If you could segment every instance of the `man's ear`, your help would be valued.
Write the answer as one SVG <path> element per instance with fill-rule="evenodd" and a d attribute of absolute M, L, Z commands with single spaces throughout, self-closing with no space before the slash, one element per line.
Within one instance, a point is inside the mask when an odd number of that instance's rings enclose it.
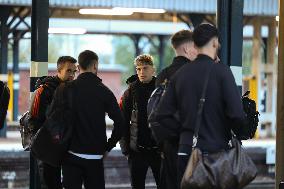
<path fill-rule="evenodd" d="M 213 47 L 217 49 L 218 49 L 219 41 L 218 43 L 218 38 L 214 38 L 213 41 Z"/>
<path fill-rule="evenodd" d="M 156 70 L 155 66 L 152 67 L 153 71 L 153 76 L 156 75 Z"/>
<path fill-rule="evenodd" d="M 98 71 L 98 63 L 94 63 L 96 64 L 93 64 L 95 72 L 96 74 Z"/>
<path fill-rule="evenodd" d="M 189 53 L 190 47 L 189 43 L 185 43 L 183 46 L 185 54 L 186 53 L 187 55 L 188 51 Z"/>

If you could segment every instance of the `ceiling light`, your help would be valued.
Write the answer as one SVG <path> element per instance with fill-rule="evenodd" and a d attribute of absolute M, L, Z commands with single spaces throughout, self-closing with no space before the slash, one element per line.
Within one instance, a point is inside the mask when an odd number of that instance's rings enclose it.
<path fill-rule="evenodd" d="M 124 16 L 123 15 L 127 16 L 128 15 L 132 15 L 133 13 L 133 11 L 126 9 L 121 10 L 123 9 L 80 9 L 79 12 L 81 14 L 87 14 L 104 15 L 120 15 Z"/>
<path fill-rule="evenodd" d="M 143 13 L 163 13 L 167 12 L 163 9 L 158 9 L 142 8 L 128 8 L 116 7 L 114 8 L 113 9 L 113 10 L 126 11 L 128 10 L 129 11 Z"/>
<path fill-rule="evenodd" d="M 84 34 L 88 31 L 86 29 L 82 28 L 49 28 L 48 31 L 48 33 L 61 34 Z"/>

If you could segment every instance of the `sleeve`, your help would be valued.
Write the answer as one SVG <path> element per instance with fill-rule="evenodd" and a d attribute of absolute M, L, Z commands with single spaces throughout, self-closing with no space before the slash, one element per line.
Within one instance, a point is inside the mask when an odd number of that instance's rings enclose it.
<path fill-rule="evenodd" d="M 234 76 L 233 75 L 229 67 L 225 67 L 224 74 L 222 80 L 222 88 L 224 97 L 225 111 L 226 115 L 229 119 L 233 130 L 236 134 L 239 133 L 241 128 L 245 126 L 245 114 L 243 110 L 243 107 L 239 90 L 235 82 Z"/>
<path fill-rule="evenodd" d="M 120 141 L 119 141 L 122 153 L 125 155 L 129 154 L 129 150 L 130 134 L 130 121 L 132 108 L 132 104 L 130 92 L 130 88 L 128 88 L 124 93 L 121 99 L 121 103 L 120 106 L 123 116 L 125 120 L 125 132 Z"/>
<path fill-rule="evenodd" d="M 34 92 L 33 97 L 31 101 L 30 107 L 31 117 L 33 128 L 30 129 L 34 132 L 35 132 L 39 129 L 45 120 L 48 107 L 50 98 L 49 95 L 50 95 L 48 90 L 42 85 Z"/>
<path fill-rule="evenodd" d="M 110 151 L 114 146 L 115 148 L 116 144 L 124 134 L 125 132 L 125 128 L 124 119 L 120 110 L 116 99 L 112 92 L 110 92 L 109 97 L 107 109 L 108 116 L 114 121 L 114 125 L 111 136 L 108 140 L 107 145 L 107 151 Z"/>
<path fill-rule="evenodd" d="M 167 88 L 165 93 L 161 100 L 157 109 L 157 113 L 156 116 L 157 120 L 160 125 L 160 129 L 157 129 L 160 131 L 155 134 L 161 135 L 160 136 L 160 142 L 163 142 L 164 140 L 172 138 L 178 136 L 181 126 L 179 119 L 179 116 L 177 106 L 177 101 L 175 91 L 175 86 L 174 88 L 175 83 L 174 78 L 169 84 L 168 88 Z"/>

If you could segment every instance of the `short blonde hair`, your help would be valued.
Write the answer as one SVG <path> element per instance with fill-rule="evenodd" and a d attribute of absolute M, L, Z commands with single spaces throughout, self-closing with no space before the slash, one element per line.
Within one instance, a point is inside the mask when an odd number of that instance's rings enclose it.
<path fill-rule="evenodd" d="M 147 54 L 143 54 L 138 56 L 137 56 L 134 61 L 134 65 L 137 66 L 145 65 L 149 65 L 153 66 L 153 57 L 151 55 Z"/>

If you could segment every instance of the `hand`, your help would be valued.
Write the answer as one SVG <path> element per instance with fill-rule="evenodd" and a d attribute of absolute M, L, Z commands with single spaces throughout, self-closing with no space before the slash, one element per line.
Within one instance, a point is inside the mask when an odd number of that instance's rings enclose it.
<path fill-rule="evenodd" d="M 104 159 L 108 156 L 108 153 L 110 152 L 106 151 L 103 156 L 103 160 Z"/>

